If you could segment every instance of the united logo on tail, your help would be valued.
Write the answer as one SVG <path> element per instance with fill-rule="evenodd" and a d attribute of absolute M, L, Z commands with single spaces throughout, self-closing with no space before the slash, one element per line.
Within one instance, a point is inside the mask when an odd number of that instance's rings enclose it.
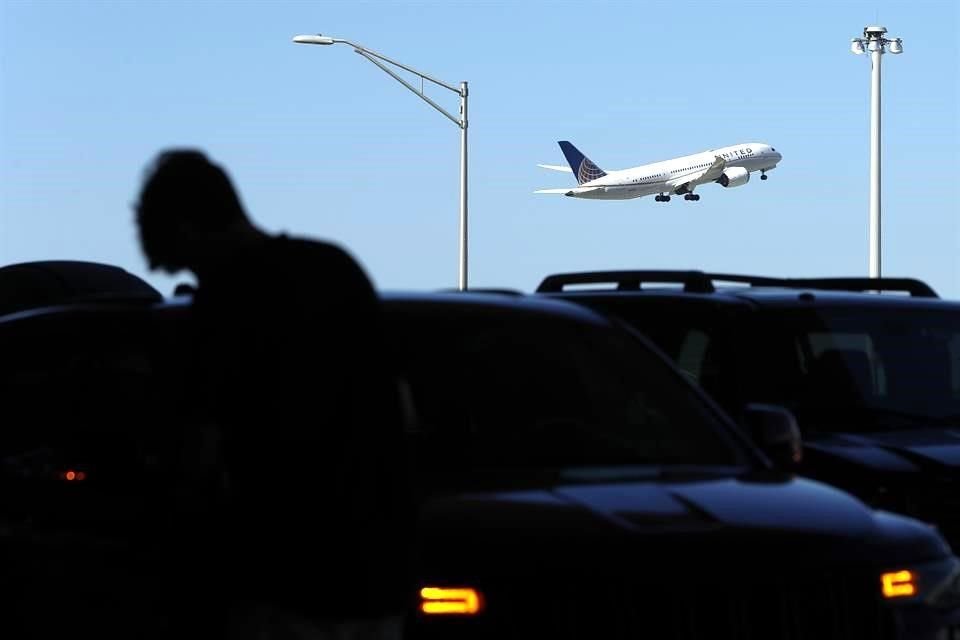
<path fill-rule="evenodd" d="M 559 141 L 558 143 L 576 177 L 579 184 L 583 184 L 607 175 L 607 174 L 588 158 L 581 153 L 577 148 L 568 141 Z"/>

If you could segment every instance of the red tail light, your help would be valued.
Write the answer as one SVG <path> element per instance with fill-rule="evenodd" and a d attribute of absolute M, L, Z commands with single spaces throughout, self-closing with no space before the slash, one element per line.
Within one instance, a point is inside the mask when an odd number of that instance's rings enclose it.
<path fill-rule="evenodd" d="M 72 469 L 68 469 L 59 474 L 60 479 L 67 482 L 81 482 L 86 480 L 87 476 L 86 472 Z"/>

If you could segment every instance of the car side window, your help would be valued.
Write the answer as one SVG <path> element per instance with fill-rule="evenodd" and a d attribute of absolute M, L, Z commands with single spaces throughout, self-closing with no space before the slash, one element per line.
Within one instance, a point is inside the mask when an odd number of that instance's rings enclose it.
<path fill-rule="evenodd" d="M 709 335 L 698 329 L 691 329 L 685 333 L 680 344 L 678 352 L 675 357 L 675 361 L 679 369 L 689 376 L 692 381 L 699 383 L 702 376 L 704 360 L 710 340 Z"/>
<path fill-rule="evenodd" d="M 806 376 L 812 386 L 825 386 L 816 382 L 819 375 L 831 368 L 831 362 L 835 361 L 837 365 L 855 386 L 856 393 L 864 399 L 886 395 L 886 383 L 883 363 L 876 351 L 870 335 L 864 332 L 811 332 L 797 339 L 804 341 L 799 352 L 809 357 L 801 364 Z"/>
<path fill-rule="evenodd" d="M 756 384 L 778 385 L 782 403 L 795 411 L 805 428 L 836 429 L 839 420 L 845 430 L 854 424 L 902 426 L 906 416 L 929 416 L 935 419 L 960 414 L 960 330 L 955 313 L 906 307 L 877 310 L 852 306 L 825 307 L 805 310 L 772 309 L 767 315 L 768 334 L 789 344 L 795 360 L 788 368 L 786 354 L 765 349 L 770 362 L 765 379 Z M 873 416 L 870 420 L 852 421 L 843 417 L 842 410 Z"/>

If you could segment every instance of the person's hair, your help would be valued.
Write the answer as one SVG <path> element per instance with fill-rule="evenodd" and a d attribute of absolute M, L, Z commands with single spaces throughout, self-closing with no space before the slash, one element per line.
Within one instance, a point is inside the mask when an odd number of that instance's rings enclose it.
<path fill-rule="evenodd" d="M 214 231 L 223 229 L 235 222 L 246 219 L 246 215 L 230 178 L 220 166 L 210 161 L 203 152 L 192 149 L 172 149 L 161 152 L 147 169 L 137 205 L 137 214 L 139 219 L 150 218 L 153 224 L 170 224 L 179 221 L 199 230 Z"/>

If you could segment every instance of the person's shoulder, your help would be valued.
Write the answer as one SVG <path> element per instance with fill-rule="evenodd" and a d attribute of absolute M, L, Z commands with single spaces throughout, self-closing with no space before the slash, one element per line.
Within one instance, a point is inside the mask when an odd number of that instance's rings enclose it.
<path fill-rule="evenodd" d="M 336 274 L 340 276 L 351 280 L 360 279 L 369 281 L 369 277 L 360 262 L 345 248 L 331 241 L 280 234 L 272 239 L 274 250 L 281 254 L 288 263 L 310 269 L 322 267 L 328 275 Z"/>
<path fill-rule="evenodd" d="M 274 249 L 289 255 L 314 256 L 341 259 L 354 260 L 347 250 L 334 242 L 311 238 L 290 236 L 285 234 L 281 234 L 271 238 Z"/>

